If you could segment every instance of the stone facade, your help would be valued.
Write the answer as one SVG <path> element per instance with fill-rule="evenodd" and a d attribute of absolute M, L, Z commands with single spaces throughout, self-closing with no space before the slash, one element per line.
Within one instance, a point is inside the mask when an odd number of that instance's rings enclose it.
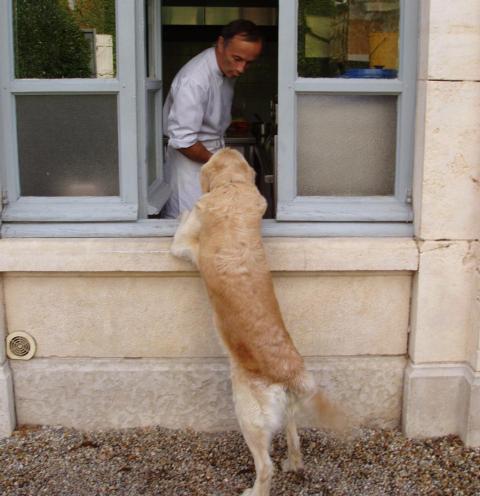
<path fill-rule="evenodd" d="M 24 330 L 33 336 L 37 344 L 36 357 L 30 361 L 12 361 L 18 423 L 56 423 L 84 428 L 129 427 L 155 423 L 170 427 L 194 426 L 199 429 L 231 428 L 236 426 L 230 392 L 228 363 L 213 326 L 212 317 L 205 291 L 198 274 L 191 264 L 174 259 L 168 252 L 170 239 L 70 239 L 52 240 L 6 239 L 1 241 L 1 270 L 4 274 L 5 302 L 9 332 Z M 411 239 L 322 239 L 268 238 L 265 244 L 277 294 L 292 337 L 323 388 L 362 425 L 394 426 L 399 424 L 407 342 L 412 275 L 418 268 L 417 244 Z M 308 415 L 302 418 L 305 425 L 314 422 Z"/>
<path fill-rule="evenodd" d="M 415 239 L 369 238 L 266 238 L 265 244 L 278 296 L 290 333 L 321 386 L 361 425 L 390 427 L 400 425 L 408 436 L 417 437 L 456 433 L 469 445 L 480 446 L 480 202 L 480 3 L 476 0 L 421 0 L 413 196 Z M 213 329 L 211 313 L 202 283 L 191 266 L 168 255 L 169 239 L 46 239 L 0 239 L 0 337 L 0 435 L 8 435 L 17 423 L 54 423 L 89 429 L 157 424 L 169 427 L 192 427 L 209 430 L 235 428 L 228 376 L 228 361 Z M 3 335 L 18 330 L 30 332 L 39 345 L 35 359 L 27 362 L 6 360 Z M 310 425 L 314 419 L 304 416 L 303 422 Z"/>
<path fill-rule="evenodd" d="M 440 0 L 421 1 L 420 59 L 419 70 L 414 196 L 416 237 L 419 249 L 419 271 L 415 274 L 412 307 L 412 327 L 409 351 L 410 364 L 406 371 L 403 422 L 405 432 L 411 436 L 439 435 L 449 433 L 459 433 L 467 444 L 480 445 L 480 411 L 478 407 L 480 376 L 479 347 L 479 275 L 480 192 L 480 3 L 474 0 L 463 0 L 453 3 Z"/>
<path fill-rule="evenodd" d="M 213 356 L 224 356 L 225 352 L 213 330 L 210 306 L 198 274 L 186 274 L 182 276 L 150 274 L 117 275 L 85 274 L 80 277 L 76 274 L 52 275 L 42 274 L 11 275 L 5 276 L 6 302 L 10 330 L 26 330 L 34 336 L 37 344 L 36 357 L 97 357 L 106 358 L 125 357 L 134 358 L 158 357 L 199 358 Z M 382 273 L 343 274 L 339 273 L 275 274 L 274 279 L 276 291 L 287 325 L 297 346 L 302 354 L 311 356 L 402 355 L 406 353 L 411 276 L 403 272 L 398 274 Z"/>
<path fill-rule="evenodd" d="M 0 437 L 10 435 L 15 426 L 16 421 L 15 416 L 12 376 L 9 364 L 6 357 L 5 348 L 5 338 L 7 334 L 7 329 L 4 309 L 5 309 L 3 297 L 3 286 L 0 284 Z"/>
<path fill-rule="evenodd" d="M 15 379 L 17 418 L 20 423 L 58 424 L 84 429 L 99 429 L 154 425 L 176 428 L 192 428 L 200 430 L 236 429 L 237 425 L 232 402 L 228 360 L 224 358 L 184 359 L 65 359 L 34 359 L 28 364 L 17 361 L 12 365 Z M 348 412 L 356 424 L 384 427 L 394 427 L 398 425 L 401 413 L 401 392 L 405 359 L 395 356 L 370 358 L 362 357 L 307 359 L 307 366 L 315 375 L 319 384 L 337 404 Z M 312 425 L 314 419 L 304 416 L 301 423 Z"/>

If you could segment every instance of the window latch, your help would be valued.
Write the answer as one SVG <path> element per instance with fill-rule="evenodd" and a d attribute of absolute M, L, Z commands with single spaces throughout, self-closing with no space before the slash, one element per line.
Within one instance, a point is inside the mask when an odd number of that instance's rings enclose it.
<path fill-rule="evenodd" d="M 7 192 L 4 190 L 2 190 L 1 199 L 1 205 L 4 206 L 8 205 L 9 202 Z"/>
<path fill-rule="evenodd" d="M 405 202 L 408 204 L 412 204 L 412 191 L 411 189 L 407 189 L 405 197 Z"/>

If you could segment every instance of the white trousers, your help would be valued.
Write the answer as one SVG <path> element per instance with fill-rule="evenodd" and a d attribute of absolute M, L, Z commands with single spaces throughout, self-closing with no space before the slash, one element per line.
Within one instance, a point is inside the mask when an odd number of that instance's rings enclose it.
<path fill-rule="evenodd" d="M 176 149 L 169 146 L 167 148 L 165 166 L 165 176 L 166 182 L 171 186 L 171 194 L 162 212 L 162 217 L 176 219 L 180 214 L 186 210 L 191 210 L 196 202 L 200 197 L 202 193 L 200 183 L 200 172 L 202 164 L 192 161 Z M 207 150 L 213 153 L 224 147 L 224 142 L 220 139 L 201 142 Z"/>

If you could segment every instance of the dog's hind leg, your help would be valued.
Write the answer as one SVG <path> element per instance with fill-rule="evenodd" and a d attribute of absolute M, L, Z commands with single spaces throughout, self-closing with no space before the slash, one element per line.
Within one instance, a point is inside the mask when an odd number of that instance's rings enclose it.
<path fill-rule="evenodd" d="M 281 385 L 270 385 L 260 381 L 250 380 L 245 374 L 232 371 L 232 383 L 235 408 L 242 433 L 254 459 L 256 474 L 256 478 L 253 487 L 246 490 L 241 496 L 269 496 L 272 478 L 274 470 L 269 452 L 273 433 L 281 426 L 286 400 L 286 391 Z"/>
<path fill-rule="evenodd" d="M 298 400 L 295 394 L 288 392 L 287 395 L 287 407 L 286 412 L 287 416 L 286 423 L 286 435 L 288 450 L 287 458 L 282 463 L 282 470 L 285 472 L 290 471 L 297 472 L 302 471 L 304 467 L 302 457 L 299 438 L 295 419 L 295 415 L 297 408 Z"/>
<path fill-rule="evenodd" d="M 269 496 L 272 477 L 274 472 L 272 462 L 269 454 L 271 439 L 271 433 L 266 431 L 253 428 L 247 425 L 241 426 L 243 436 L 251 452 L 254 459 L 256 474 L 255 482 L 253 487 L 246 490 L 242 493 L 242 496 Z"/>

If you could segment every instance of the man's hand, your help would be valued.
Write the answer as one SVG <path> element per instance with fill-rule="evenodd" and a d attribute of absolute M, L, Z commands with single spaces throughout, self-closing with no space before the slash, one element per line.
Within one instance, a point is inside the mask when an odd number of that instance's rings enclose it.
<path fill-rule="evenodd" d="M 197 162 L 202 165 L 208 161 L 213 154 L 207 150 L 201 142 L 198 142 L 193 145 L 187 148 L 179 148 L 178 151 L 191 160 Z"/>

